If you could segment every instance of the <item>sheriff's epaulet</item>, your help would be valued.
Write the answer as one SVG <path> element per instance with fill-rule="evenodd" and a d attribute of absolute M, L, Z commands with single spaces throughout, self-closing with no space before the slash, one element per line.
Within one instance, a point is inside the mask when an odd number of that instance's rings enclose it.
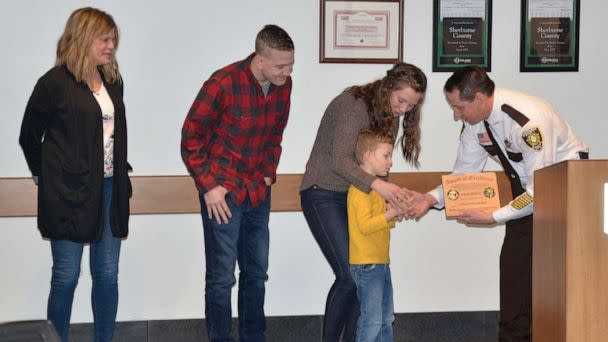
<path fill-rule="evenodd" d="M 507 104 L 503 104 L 500 109 L 504 112 L 522 127 L 527 123 L 529 122 L 529 119 L 523 114 L 517 110 Z"/>

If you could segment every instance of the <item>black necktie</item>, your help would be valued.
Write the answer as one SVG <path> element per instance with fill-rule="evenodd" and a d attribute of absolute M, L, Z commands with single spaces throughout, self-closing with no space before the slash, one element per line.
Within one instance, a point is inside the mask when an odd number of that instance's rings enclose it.
<path fill-rule="evenodd" d="M 505 171 L 509 177 L 510 182 L 512 191 L 513 199 L 525 192 L 521 184 L 519 176 L 511 164 L 507 159 L 494 137 L 487 121 L 484 120 L 484 124 L 489 137 L 498 152 L 497 155 Z"/>

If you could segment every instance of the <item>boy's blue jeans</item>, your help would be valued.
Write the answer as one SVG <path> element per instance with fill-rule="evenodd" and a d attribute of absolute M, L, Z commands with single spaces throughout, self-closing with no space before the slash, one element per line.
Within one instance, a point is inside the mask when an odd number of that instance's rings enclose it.
<path fill-rule="evenodd" d="M 227 224 L 218 224 L 215 219 L 209 219 L 204 198 L 200 195 L 201 211 L 204 231 L 206 264 L 205 283 L 205 319 L 210 342 L 235 341 L 231 336 L 232 311 L 231 306 L 231 290 L 235 283 L 235 265 L 237 261 L 239 266 L 238 299 L 239 333 L 241 342 L 260 342 L 265 341 L 266 320 L 263 307 L 265 298 L 265 283 L 267 279 L 269 240 L 270 189 L 268 189 L 266 198 L 258 207 L 252 208 L 248 195 L 242 206 L 236 206 L 230 197 L 226 195 L 226 202 L 233 216 Z"/>
<path fill-rule="evenodd" d="M 393 337 L 392 324 L 394 320 L 393 310 L 393 292 L 391 279 L 390 268 L 388 264 L 370 264 L 354 265 L 350 264 L 350 270 L 357 287 L 357 294 L 360 304 L 360 314 L 357 326 L 356 342 L 393 342 Z"/>

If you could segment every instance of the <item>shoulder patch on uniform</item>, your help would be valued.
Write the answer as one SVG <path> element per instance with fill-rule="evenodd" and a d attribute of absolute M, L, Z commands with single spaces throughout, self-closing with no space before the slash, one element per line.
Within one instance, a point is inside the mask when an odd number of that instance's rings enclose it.
<path fill-rule="evenodd" d="M 525 191 L 524 193 L 517 197 L 511 202 L 511 206 L 516 209 L 519 210 L 523 209 L 523 208 L 532 203 L 533 203 L 533 197 Z"/>
<path fill-rule="evenodd" d="M 515 121 L 522 127 L 527 123 L 529 122 L 529 119 L 523 114 L 509 105 L 507 104 L 503 104 L 500 109 L 504 112 Z"/>
<path fill-rule="evenodd" d="M 537 152 L 542 151 L 543 147 L 543 143 L 542 134 L 539 127 L 533 126 L 522 130 L 522 138 L 525 144 L 532 150 Z"/>

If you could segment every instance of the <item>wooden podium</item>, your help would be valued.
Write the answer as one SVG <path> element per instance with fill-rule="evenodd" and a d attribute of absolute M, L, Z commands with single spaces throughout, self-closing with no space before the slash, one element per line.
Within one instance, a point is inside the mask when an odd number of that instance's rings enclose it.
<path fill-rule="evenodd" d="M 604 185 L 608 180 L 608 160 L 575 160 L 558 163 L 538 171 L 534 175 L 535 189 L 533 245 L 532 342 L 608 342 L 608 236 L 604 232 L 604 201 Z"/>

